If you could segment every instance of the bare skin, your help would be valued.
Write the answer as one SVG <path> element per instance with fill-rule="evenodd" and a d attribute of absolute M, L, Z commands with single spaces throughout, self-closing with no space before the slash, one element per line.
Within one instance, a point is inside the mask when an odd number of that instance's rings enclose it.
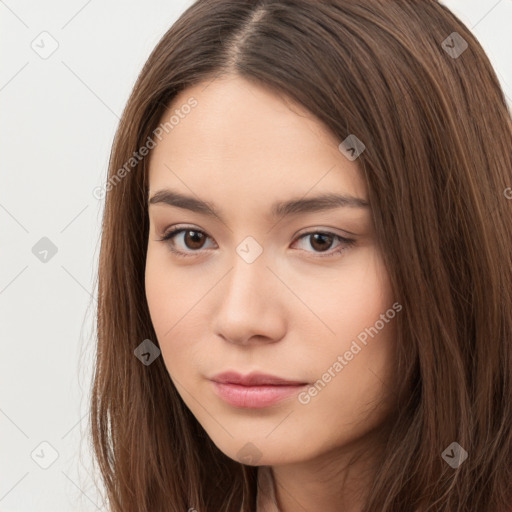
<path fill-rule="evenodd" d="M 368 202 L 367 189 L 356 161 L 350 161 L 338 150 L 339 141 L 314 116 L 289 100 L 235 76 L 188 88 L 175 98 L 164 120 L 192 96 L 198 105 L 158 142 L 150 154 L 149 197 L 166 188 L 213 204 L 223 219 L 157 201 L 149 205 L 150 227 L 146 268 L 146 296 L 166 367 L 181 397 L 219 449 L 236 461 L 249 450 L 254 466 L 272 466 L 278 504 L 282 512 L 360 512 L 384 438 L 383 427 L 392 410 L 394 325 L 393 299 L 387 272 L 376 244 L 371 207 L 339 206 L 277 218 L 271 217 L 271 207 L 275 201 L 310 198 L 326 193 L 350 195 Z M 260 409 L 236 407 L 220 398 L 209 378 L 228 369 L 244 374 L 256 371 L 307 383 L 300 393 Z M 187 228 L 166 242 L 160 239 L 174 227 Z M 262 252 L 250 263 L 240 255 L 253 254 L 261 248 Z M 361 342 L 370 327 L 379 332 Z M 171 251 L 171 247 L 190 256 L 179 256 Z M 336 236 L 354 240 L 352 246 Z M 323 239 L 314 233 L 328 233 Z"/>

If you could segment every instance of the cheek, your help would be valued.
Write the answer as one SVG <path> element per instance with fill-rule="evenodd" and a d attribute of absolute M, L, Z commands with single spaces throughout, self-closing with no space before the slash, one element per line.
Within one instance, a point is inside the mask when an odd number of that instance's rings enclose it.
<path fill-rule="evenodd" d="M 396 332 L 395 326 L 397 313 L 393 307 L 393 297 L 387 272 L 380 258 L 372 250 L 362 254 L 359 262 L 333 282 L 328 289 L 322 284 L 309 291 L 313 310 L 321 312 L 321 319 L 329 329 L 322 329 L 325 333 L 308 356 L 314 369 L 312 375 L 315 384 L 309 397 L 305 397 L 304 402 L 310 400 L 306 408 L 322 410 L 331 416 L 333 426 L 337 423 L 358 424 L 367 421 L 376 421 L 387 411 L 386 396 L 392 394 L 395 340 Z"/>
<path fill-rule="evenodd" d="M 323 353 L 350 349 L 350 342 L 360 334 L 362 339 L 368 331 L 393 304 L 393 297 L 387 271 L 381 259 L 372 246 L 359 250 L 357 259 L 345 266 L 336 274 L 330 273 L 329 279 L 325 279 L 320 275 L 312 279 L 304 280 L 302 290 L 297 294 L 306 297 L 305 301 L 320 321 L 315 322 L 317 330 L 321 329 L 323 341 L 321 345 Z M 387 331 L 391 322 L 385 324 L 383 331 Z"/>
<path fill-rule="evenodd" d="M 176 338 L 173 336 L 178 318 L 177 314 L 180 312 L 180 294 L 176 283 L 172 281 L 170 266 L 165 264 L 162 257 L 156 249 L 152 251 L 150 246 L 147 256 L 145 275 L 145 291 L 150 315 L 153 326 L 158 339 L 164 361 L 168 369 L 168 362 L 174 360 L 168 357 L 169 347 L 169 341 Z"/>
<path fill-rule="evenodd" d="M 181 380 L 180 376 L 186 371 L 188 375 L 192 375 L 191 369 L 204 358 L 198 331 L 204 325 L 204 312 L 201 308 L 201 299 L 208 291 L 212 284 L 202 280 L 192 268 L 185 272 L 181 269 L 173 268 L 166 253 L 159 248 L 153 249 L 149 248 L 146 261 L 145 282 L 145 292 L 151 319 L 160 347 L 165 365 L 169 373 Z"/>
<path fill-rule="evenodd" d="M 315 432 L 314 438 L 306 434 L 302 441 L 304 448 L 313 454 L 320 450 L 327 450 L 349 444 L 361 438 L 384 422 L 392 412 L 394 407 L 394 375 L 393 371 L 394 335 L 393 323 L 389 322 L 378 334 L 368 338 L 366 345 L 357 341 L 359 348 L 352 344 L 353 338 L 339 338 L 337 343 L 331 344 L 315 361 L 316 374 L 314 383 L 301 398 L 301 404 L 295 419 L 297 432 Z M 347 350 L 350 358 L 346 357 Z"/>
<path fill-rule="evenodd" d="M 154 327 L 157 335 L 161 334 L 167 324 L 167 329 L 171 328 L 172 312 L 177 301 L 177 295 L 174 288 L 166 285 L 167 280 L 165 270 L 152 258 L 148 255 L 146 266 L 145 285 L 146 297 L 151 318 Z"/>
<path fill-rule="evenodd" d="M 201 291 L 201 281 L 191 272 L 185 272 L 176 267 L 171 261 L 167 249 L 150 244 L 147 252 L 145 275 L 145 291 L 151 318 L 157 334 L 167 333 L 192 307 Z"/>

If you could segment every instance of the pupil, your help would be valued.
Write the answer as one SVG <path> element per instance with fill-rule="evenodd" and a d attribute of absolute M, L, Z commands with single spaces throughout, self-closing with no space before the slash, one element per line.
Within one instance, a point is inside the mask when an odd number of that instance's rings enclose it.
<path fill-rule="evenodd" d="M 191 236 L 192 240 L 193 238 L 192 247 L 188 247 L 191 248 L 196 248 L 194 249 L 200 248 L 201 244 L 201 242 L 202 234 L 198 232 L 194 231 L 188 231 L 187 234 L 187 236 Z M 199 247 L 194 246 L 194 243 L 198 243 L 199 241 Z M 189 245 L 186 241 L 186 245 L 189 246 Z"/>
<path fill-rule="evenodd" d="M 330 235 L 322 234 L 321 234 L 318 233 L 313 235 L 313 241 L 314 241 L 312 245 L 314 246 L 317 242 L 319 238 L 324 241 L 323 246 L 321 243 L 319 248 L 320 250 L 324 250 L 326 249 L 326 245 L 325 244 L 326 238 L 329 239 L 332 237 Z M 327 245 L 327 249 L 330 244 L 329 242 Z"/>

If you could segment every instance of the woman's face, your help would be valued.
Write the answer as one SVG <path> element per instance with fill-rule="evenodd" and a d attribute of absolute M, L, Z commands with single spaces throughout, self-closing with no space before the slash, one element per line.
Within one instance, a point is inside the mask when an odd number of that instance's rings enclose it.
<path fill-rule="evenodd" d="M 172 120 L 160 132 L 150 156 L 149 205 L 150 228 L 146 267 L 146 293 L 151 317 L 166 368 L 180 396 L 219 449 L 233 459 L 252 465 L 276 465 L 304 461 L 334 453 L 360 440 L 381 424 L 390 412 L 393 380 L 394 317 L 402 306 L 393 303 L 387 273 L 377 247 L 365 182 L 361 179 L 356 160 L 349 160 L 338 148 L 340 142 L 311 114 L 277 95 L 235 76 L 182 90 L 161 122 Z M 302 385 L 250 387 L 214 384 L 211 379 L 226 371 L 270 374 Z M 359 198 L 346 201 L 316 199 L 327 194 Z M 160 240 L 175 228 L 185 229 L 166 241 Z M 274 204 L 298 201 L 294 205 L 274 211 Z"/>

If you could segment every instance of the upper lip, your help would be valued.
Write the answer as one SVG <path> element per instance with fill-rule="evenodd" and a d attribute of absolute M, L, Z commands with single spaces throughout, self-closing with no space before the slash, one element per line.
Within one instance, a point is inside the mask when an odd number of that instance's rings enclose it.
<path fill-rule="evenodd" d="M 306 384 L 305 382 L 289 380 L 272 375 L 255 372 L 245 375 L 243 375 L 233 371 L 228 371 L 216 375 L 211 378 L 211 380 L 219 383 L 225 383 L 242 385 L 247 386 L 270 385 L 302 385 Z"/>

